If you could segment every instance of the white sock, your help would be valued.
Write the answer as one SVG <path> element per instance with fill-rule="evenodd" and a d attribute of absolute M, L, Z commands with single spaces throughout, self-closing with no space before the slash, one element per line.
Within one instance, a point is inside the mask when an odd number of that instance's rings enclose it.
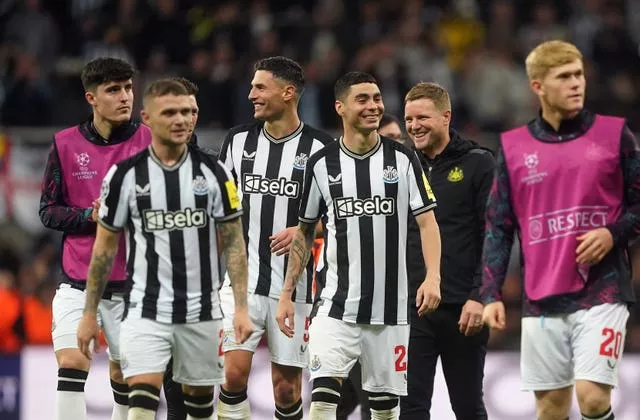
<path fill-rule="evenodd" d="M 129 407 L 128 413 L 127 420 L 155 420 L 156 415 L 155 411 L 142 408 L 138 407 Z"/>
<path fill-rule="evenodd" d="M 84 392 L 61 391 L 57 391 L 56 396 L 55 419 L 58 420 L 87 420 L 87 412 Z"/>
<path fill-rule="evenodd" d="M 89 372 L 71 368 L 58 368 L 58 378 L 56 398 L 55 417 L 56 420 L 87 420 L 87 415 L 84 388 L 86 380 Z"/>
<path fill-rule="evenodd" d="M 218 420 L 251 420 L 251 411 L 249 401 L 246 394 L 246 390 L 236 393 L 232 393 L 222 388 L 218 399 L 217 410 L 217 416 Z"/>
<path fill-rule="evenodd" d="M 129 407 L 128 405 L 122 405 L 114 402 L 114 405 L 112 413 L 111 420 L 127 420 Z"/>
<path fill-rule="evenodd" d="M 388 410 L 370 410 L 371 414 L 371 420 L 397 420 L 399 415 L 399 407 L 397 406 L 392 409 Z"/>
<path fill-rule="evenodd" d="M 321 401 L 315 401 L 311 403 L 309 415 L 309 420 L 335 420 L 337 413 L 337 404 L 329 403 Z"/>

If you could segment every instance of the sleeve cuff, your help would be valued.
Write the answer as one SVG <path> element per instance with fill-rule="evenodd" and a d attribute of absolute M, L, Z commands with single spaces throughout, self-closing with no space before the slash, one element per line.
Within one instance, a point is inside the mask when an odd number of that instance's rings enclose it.
<path fill-rule="evenodd" d="M 243 211 L 241 210 L 234 213 L 217 218 L 215 218 L 215 221 L 218 222 L 225 222 L 233 220 L 243 215 Z"/>
<path fill-rule="evenodd" d="M 97 222 L 99 224 L 108 230 L 113 232 L 117 233 L 121 232 L 124 228 L 121 228 L 115 227 L 105 222 L 101 219 L 98 219 Z"/>
<path fill-rule="evenodd" d="M 312 219 L 301 217 L 299 217 L 299 221 L 305 223 L 311 224 L 316 223 L 319 219 L 320 218 Z"/>
<path fill-rule="evenodd" d="M 421 207 L 417 209 L 412 211 L 413 216 L 417 216 L 423 213 L 425 213 L 429 211 L 435 209 L 433 208 L 437 207 L 437 203 L 433 203 L 427 206 Z"/>

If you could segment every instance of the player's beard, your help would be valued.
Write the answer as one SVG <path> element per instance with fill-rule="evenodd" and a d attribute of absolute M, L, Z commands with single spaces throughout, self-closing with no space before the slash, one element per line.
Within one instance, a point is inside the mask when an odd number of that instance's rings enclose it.
<path fill-rule="evenodd" d="M 444 140 L 444 134 L 437 130 L 432 128 L 430 133 L 430 137 L 426 145 L 423 149 L 424 153 L 430 154 L 434 150 L 439 148 L 442 144 Z"/>

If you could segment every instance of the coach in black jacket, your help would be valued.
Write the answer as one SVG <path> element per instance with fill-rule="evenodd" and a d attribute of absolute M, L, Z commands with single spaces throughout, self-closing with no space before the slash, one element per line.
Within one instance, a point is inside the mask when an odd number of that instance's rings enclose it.
<path fill-rule="evenodd" d="M 416 152 L 430 181 L 437 200 L 436 216 L 442 236 L 441 303 L 436 311 L 419 318 L 414 304 L 412 310 L 410 343 L 408 353 L 408 396 L 401 400 L 401 420 L 428 419 L 437 360 L 440 356 L 453 410 L 458 420 L 478 420 L 487 418 L 482 389 L 484 365 L 489 331 L 482 323 L 482 305 L 479 298 L 481 275 L 480 265 L 485 223 L 485 205 L 492 183 L 495 164 L 493 154 L 472 141 L 463 138 L 449 127 L 451 116 L 450 98 L 446 90 L 435 83 L 419 83 L 411 89 L 405 99 L 405 118 L 407 131 L 416 148 Z M 426 276 L 418 227 L 412 219 L 409 224 L 407 251 L 410 292 L 410 302 L 414 302 L 417 289 Z"/>

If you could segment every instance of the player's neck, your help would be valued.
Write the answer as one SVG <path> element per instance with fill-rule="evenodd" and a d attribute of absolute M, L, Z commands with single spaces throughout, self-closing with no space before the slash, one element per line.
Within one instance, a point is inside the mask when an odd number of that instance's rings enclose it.
<path fill-rule="evenodd" d="M 92 122 L 95 129 L 102 138 L 108 141 L 113 131 L 118 125 L 114 125 L 113 123 L 95 113 L 94 112 Z"/>
<path fill-rule="evenodd" d="M 450 142 L 450 136 L 448 130 L 442 139 L 436 144 L 431 147 L 428 146 L 422 149 L 422 153 L 432 160 L 442 153 L 447 146 Z"/>
<path fill-rule="evenodd" d="M 559 110 L 543 104 L 542 109 L 541 116 L 557 133 L 563 120 L 571 119 L 576 117 L 580 112 L 579 110 L 568 114 Z"/>
<path fill-rule="evenodd" d="M 276 120 L 270 121 L 265 121 L 264 128 L 267 133 L 271 136 L 276 139 L 280 139 L 288 136 L 296 131 L 299 127 L 301 122 L 297 114 L 294 110 L 293 112 L 285 112 L 282 117 Z"/>
<path fill-rule="evenodd" d="M 345 127 L 345 130 L 342 139 L 345 147 L 352 152 L 361 155 L 365 154 L 374 148 L 378 141 L 379 136 L 377 130 L 372 131 L 368 133 L 365 133 Z"/>
<path fill-rule="evenodd" d="M 181 159 L 183 155 L 186 151 L 187 145 L 185 144 L 173 145 L 164 144 L 154 138 L 151 145 L 153 153 L 157 158 L 164 166 L 171 167 L 176 165 Z"/>

